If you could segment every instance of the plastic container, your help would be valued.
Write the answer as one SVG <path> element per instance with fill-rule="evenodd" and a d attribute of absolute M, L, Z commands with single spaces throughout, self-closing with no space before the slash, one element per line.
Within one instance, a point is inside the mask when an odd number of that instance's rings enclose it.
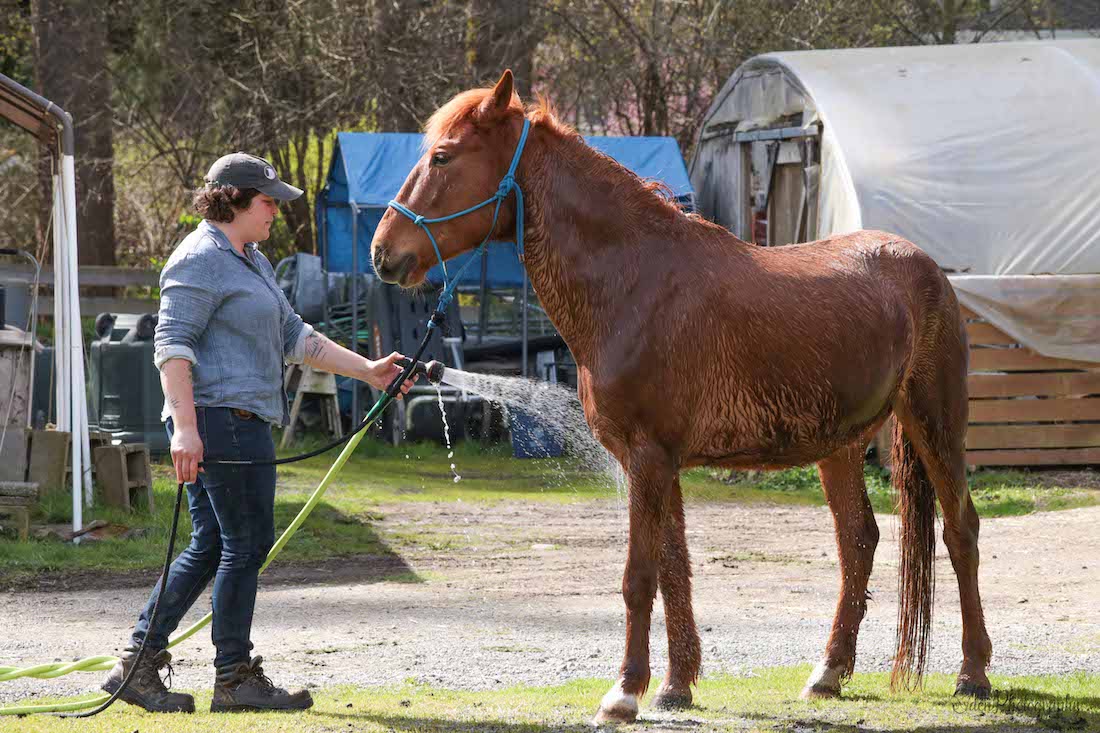
<path fill-rule="evenodd" d="M 509 411 L 511 440 L 513 449 L 513 457 L 522 459 L 560 457 L 564 450 L 564 441 L 562 435 L 548 426 L 536 416 L 512 407 Z"/>
<path fill-rule="evenodd" d="M 89 351 L 90 421 L 123 443 L 145 443 L 152 452 L 166 452 L 169 448 L 168 438 L 160 418 L 164 400 L 159 373 L 153 362 L 153 337 L 157 320 L 156 314 L 129 315 L 100 314 L 96 320 L 97 339 L 91 343 Z"/>

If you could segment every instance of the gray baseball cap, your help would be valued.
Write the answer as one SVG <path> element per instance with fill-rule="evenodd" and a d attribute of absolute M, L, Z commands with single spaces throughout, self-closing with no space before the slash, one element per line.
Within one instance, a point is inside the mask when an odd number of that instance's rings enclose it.
<path fill-rule="evenodd" d="M 302 195 L 303 191 L 280 180 L 273 166 L 264 159 L 241 152 L 237 152 L 219 158 L 211 167 L 205 177 L 207 183 L 213 185 L 230 185 L 240 189 L 253 188 L 277 200 L 288 201 L 296 199 Z"/>

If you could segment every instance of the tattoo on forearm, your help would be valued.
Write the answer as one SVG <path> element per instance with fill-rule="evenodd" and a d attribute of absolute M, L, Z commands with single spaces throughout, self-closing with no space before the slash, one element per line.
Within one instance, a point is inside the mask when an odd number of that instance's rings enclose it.
<path fill-rule="evenodd" d="M 169 403 L 173 411 L 179 407 L 180 402 L 178 398 L 174 396 L 169 396 Z"/>
<path fill-rule="evenodd" d="M 326 351 L 326 343 L 327 339 L 322 335 L 315 333 L 306 338 L 305 347 L 305 357 L 312 361 L 318 361 Z"/>

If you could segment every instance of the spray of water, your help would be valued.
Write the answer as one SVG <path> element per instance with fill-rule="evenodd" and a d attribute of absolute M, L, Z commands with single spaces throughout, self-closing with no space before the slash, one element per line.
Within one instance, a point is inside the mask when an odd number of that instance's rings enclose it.
<path fill-rule="evenodd" d="M 605 459 L 606 452 L 591 435 L 578 399 L 573 391 L 562 385 L 522 378 L 466 372 L 449 368 L 444 370 L 443 381 L 456 387 L 476 393 L 507 409 L 520 410 L 539 419 L 540 426 L 553 438 L 567 445 L 569 452 L 579 457 L 586 468 L 599 468 Z"/>
<path fill-rule="evenodd" d="M 625 478 L 619 465 L 591 434 L 575 391 L 563 385 L 523 378 L 467 372 L 449 368 L 443 370 L 442 381 L 455 387 L 475 393 L 499 405 L 512 417 L 516 409 L 538 418 L 540 427 L 553 439 L 563 444 L 567 452 L 577 459 L 582 468 L 609 476 L 621 496 L 625 495 Z M 521 429 L 513 419 L 512 430 Z"/>
<path fill-rule="evenodd" d="M 515 410 L 521 410 L 528 415 L 537 417 L 541 428 L 547 432 L 552 440 L 559 442 L 576 463 L 598 481 L 602 476 L 607 487 L 618 496 L 619 525 L 624 537 L 628 527 L 626 509 L 627 481 L 621 466 L 598 442 L 591 433 L 575 390 L 562 385 L 522 378 L 466 372 L 445 367 L 441 381 L 461 389 L 475 393 L 500 406 L 509 417 L 512 431 L 524 429 L 513 419 Z M 543 461 L 544 474 L 550 482 L 566 488 L 576 479 L 576 474 L 565 461 Z"/>

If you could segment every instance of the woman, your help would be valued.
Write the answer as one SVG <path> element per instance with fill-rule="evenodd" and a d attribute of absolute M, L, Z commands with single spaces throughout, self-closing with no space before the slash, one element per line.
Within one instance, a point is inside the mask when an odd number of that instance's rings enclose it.
<path fill-rule="evenodd" d="M 148 625 L 160 586 L 158 582 L 120 659 L 102 687 L 113 694 L 127 674 L 143 639 L 149 638 L 139 669 L 120 699 L 150 711 L 194 711 L 191 695 L 170 692 L 157 674 L 172 659 L 166 649 L 170 635 L 211 579 L 216 678 L 211 711 L 306 709 L 313 704 L 308 691 L 288 692 L 275 686 L 263 673 L 260 656 L 252 657 L 250 636 L 259 570 L 274 542 L 275 466 L 199 466 L 204 459 L 269 460 L 275 457 L 270 425 L 288 423 L 287 402 L 282 383 L 284 362 L 301 363 L 364 381 L 383 390 L 401 371 L 397 352 L 375 362 L 339 346 L 313 330 L 293 310 L 275 281 L 273 269 L 255 243 L 267 239 L 280 202 L 296 199 L 302 191 L 281 181 L 268 161 L 239 152 L 217 160 L 207 174 L 205 186 L 194 193 L 194 207 L 204 220 L 177 248 L 160 274 L 161 296 L 154 357 L 166 399 L 162 417 L 166 422 L 177 480 L 186 483 L 193 531 L 189 547 L 172 563 L 155 628 Z M 407 393 L 413 381 L 404 382 L 401 393 Z"/>

